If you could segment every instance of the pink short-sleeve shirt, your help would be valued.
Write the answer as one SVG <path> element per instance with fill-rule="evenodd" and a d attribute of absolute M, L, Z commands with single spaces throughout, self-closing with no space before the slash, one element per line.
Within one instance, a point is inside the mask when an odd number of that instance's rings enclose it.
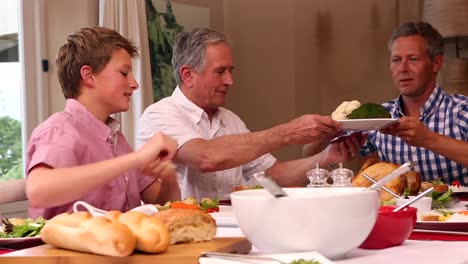
<path fill-rule="evenodd" d="M 33 131 L 27 147 L 27 159 L 26 163 L 27 175 L 36 165 L 43 164 L 55 168 L 62 168 L 89 164 L 113 158 L 133 151 L 123 135 L 119 130 L 118 122 L 110 118 L 108 125 L 95 118 L 82 104 L 73 99 L 67 99 L 65 111 L 56 113 L 50 117 Z M 78 199 L 101 209 L 127 211 L 140 205 L 140 192 L 150 185 L 155 180 L 134 170 L 131 170 L 113 179 L 104 185 Z M 50 208 L 29 208 L 29 215 L 34 218 L 41 216 L 48 219 L 60 213 L 72 211 L 73 202 Z M 67 177 L 66 174 L 60 177 Z"/>

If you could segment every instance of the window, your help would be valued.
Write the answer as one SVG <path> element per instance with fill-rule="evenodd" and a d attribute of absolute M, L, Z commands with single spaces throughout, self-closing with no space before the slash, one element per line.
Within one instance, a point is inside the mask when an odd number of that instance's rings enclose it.
<path fill-rule="evenodd" d="M 1 0 L 0 5 L 0 77 L 2 81 L 0 88 L 0 181 L 24 177 L 24 168 L 25 146 L 32 131 L 47 115 L 48 95 L 46 83 L 48 81 L 41 67 L 41 58 L 45 57 L 45 53 L 43 13 L 44 0 Z"/>
<path fill-rule="evenodd" d="M 20 82 L 21 74 L 21 66 L 19 62 L 18 33 L 18 0 L 3 0 L 0 5 L 0 78 L 3 82 L 0 86 L 0 180 L 23 178 L 23 161 L 22 163 L 23 149 L 22 139 L 21 90 Z"/>

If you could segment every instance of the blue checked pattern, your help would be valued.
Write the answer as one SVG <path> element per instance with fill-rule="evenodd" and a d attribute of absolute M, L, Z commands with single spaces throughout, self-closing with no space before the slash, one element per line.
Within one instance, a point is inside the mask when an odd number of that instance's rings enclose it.
<path fill-rule="evenodd" d="M 459 180 L 462 185 L 468 186 L 468 168 L 454 162 L 438 154 L 424 148 L 410 146 L 398 137 L 382 134 L 377 131 L 370 131 L 368 141 L 361 149 L 360 155 L 368 155 L 377 150 L 379 156 L 382 161 L 391 162 L 398 164 L 402 164 L 408 161 L 412 161 L 415 166 L 415 170 L 420 172 L 423 181 L 429 181 L 440 178 L 446 183 L 450 184 L 453 180 Z M 421 115 L 420 120 L 431 130 L 458 140 L 467 141 L 468 135 L 468 97 L 462 95 L 448 94 L 437 86 L 421 110 Z M 393 118 L 399 118 L 404 116 L 401 106 L 401 95 L 399 98 L 382 104 L 391 114 Z"/>

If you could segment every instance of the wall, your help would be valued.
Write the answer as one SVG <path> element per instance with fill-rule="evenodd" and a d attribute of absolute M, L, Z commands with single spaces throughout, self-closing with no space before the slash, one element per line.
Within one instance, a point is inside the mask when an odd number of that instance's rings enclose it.
<path fill-rule="evenodd" d="M 300 115 L 309 113 L 330 114 L 338 104 L 345 100 L 356 99 L 363 101 L 383 102 L 396 96 L 397 92 L 392 85 L 388 68 L 387 40 L 394 26 L 410 20 L 416 20 L 421 17 L 422 0 L 398 0 L 388 1 L 366 0 L 349 1 L 341 0 L 296 0 L 292 1 L 272 0 L 246 0 L 226 1 L 212 0 L 216 10 L 224 10 L 224 23 L 219 22 L 220 16 L 215 17 L 216 23 L 223 26 L 232 43 L 236 67 L 235 74 L 235 83 L 228 100 L 228 107 L 241 116 L 252 131 L 260 130 L 292 119 Z M 50 67 L 49 77 L 50 113 L 63 110 L 64 100 L 56 75 L 54 59 L 59 48 L 68 34 L 83 26 L 98 24 L 98 0 L 72 1 L 46 0 L 45 4 L 47 36 L 47 50 Z M 279 159 L 290 159 L 300 157 L 301 146 L 292 146 L 274 153 Z M 200 5 L 210 5 L 208 0 L 198 1 Z M 186 0 L 173 0 L 182 3 Z"/>
<path fill-rule="evenodd" d="M 292 119 L 305 113 L 330 114 L 342 100 L 357 99 L 361 101 L 382 102 L 393 98 L 398 94 L 391 82 L 388 66 L 388 54 L 386 43 L 393 28 L 406 21 L 417 20 L 421 17 L 422 0 L 357 0 L 353 1 L 341 0 L 237 0 L 233 1 L 211 0 L 198 0 L 194 2 L 187 0 L 173 0 L 181 3 L 188 2 L 206 6 L 214 6 L 216 10 L 223 10 L 223 16 L 213 15 L 216 29 L 224 29 L 232 42 L 236 67 L 235 74 L 235 84 L 230 94 L 228 107 L 241 116 L 252 131 L 260 130 Z M 84 26 L 98 24 L 98 0 L 65 1 L 61 0 L 46 0 L 45 5 L 45 32 L 47 56 L 49 63 L 49 114 L 62 110 L 65 102 L 57 79 L 54 62 L 56 54 L 67 35 Z M 290 159 L 300 157 L 301 147 L 296 145 L 274 153 L 280 159 Z M 10 208 L 26 207 L 25 202 L 20 204 L 10 204 Z"/>
<path fill-rule="evenodd" d="M 45 23 L 47 40 L 46 39 L 47 54 L 49 62 L 49 92 L 50 96 L 49 100 L 50 104 L 49 110 L 51 114 L 64 109 L 65 101 L 64 97 L 61 91 L 60 85 L 56 76 L 55 58 L 59 49 L 65 42 L 66 37 L 82 27 L 96 25 L 98 25 L 98 0 L 65 1 L 61 0 L 48 0 L 43 2 L 45 3 L 45 15 L 46 19 Z"/>
<path fill-rule="evenodd" d="M 210 0 L 199 0 L 193 3 L 203 6 L 214 6 L 213 10 L 224 10 L 224 21 L 220 23 L 220 16 L 213 15 L 217 28 L 224 26 L 224 30 L 232 42 L 236 67 L 235 74 L 235 82 L 228 101 L 228 107 L 241 116 L 252 131 L 260 130 L 292 119 L 305 113 L 330 114 L 342 100 L 357 99 L 361 101 L 382 102 L 395 97 L 397 93 L 391 82 L 388 65 L 387 39 L 395 26 L 409 20 L 418 20 L 421 16 L 422 0 L 394 0 L 390 1 L 364 0 L 351 1 L 341 0 L 296 0 L 292 1 L 274 0 L 242 0 L 230 1 Z M 72 1 L 46 0 L 47 51 L 50 64 L 49 82 L 50 100 L 50 113 L 62 110 L 64 106 L 64 101 L 56 75 L 54 59 L 58 49 L 68 34 L 83 26 L 98 24 L 98 0 Z M 294 146 L 273 153 L 281 159 L 290 159 L 300 157 L 301 146 Z M 173 0 L 178 3 L 184 3 L 188 0 Z"/>
<path fill-rule="evenodd" d="M 419 20 L 422 0 L 387 1 L 365 0 L 352 1 L 336 0 L 297 0 L 293 1 L 271 0 L 237 0 L 224 2 L 225 22 L 225 31 L 233 43 L 235 66 L 235 83 L 229 96 L 228 107 L 241 116 L 251 130 L 260 130 L 292 119 L 302 114 L 313 113 L 326 115 L 331 113 L 341 101 L 355 99 L 362 101 L 382 102 L 396 97 L 398 93 L 392 84 L 389 71 L 389 57 L 387 47 L 387 41 L 394 27 L 406 21 Z M 301 146 L 294 146 L 273 153 L 280 159 L 291 159 L 301 157 Z"/>

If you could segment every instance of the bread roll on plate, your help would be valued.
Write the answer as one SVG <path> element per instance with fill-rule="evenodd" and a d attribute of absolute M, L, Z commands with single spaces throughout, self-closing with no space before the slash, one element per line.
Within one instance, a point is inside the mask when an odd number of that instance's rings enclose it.
<path fill-rule="evenodd" d="M 160 220 L 153 216 L 149 216 L 141 212 L 131 211 L 124 213 L 117 211 L 112 211 L 103 216 L 113 221 L 124 224 L 132 231 L 136 238 L 136 249 L 149 253 L 159 253 L 164 251 L 170 246 L 170 236 L 169 231 L 165 224 Z"/>
<path fill-rule="evenodd" d="M 113 222 L 103 217 L 97 217 L 93 218 L 88 212 L 78 212 L 76 213 L 65 213 L 58 215 L 47 222 L 41 231 L 41 239 L 46 243 L 54 246 L 60 248 L 111 256 L 128 256 L 134 251 L 136 243 L 136 238 L 128 227 L 123 224 Z"/>
<path fill-rule="evenodd" d="M 155 214 L 169 229 L 171 238 L 170 243 L 173 244 L 187 242 L 195 242 L 211 240 L 216 234 L 216 221 L 208 214 L 201 210 L 181 209 L 166 209 L 168 210 L 161 211 Z"/>

